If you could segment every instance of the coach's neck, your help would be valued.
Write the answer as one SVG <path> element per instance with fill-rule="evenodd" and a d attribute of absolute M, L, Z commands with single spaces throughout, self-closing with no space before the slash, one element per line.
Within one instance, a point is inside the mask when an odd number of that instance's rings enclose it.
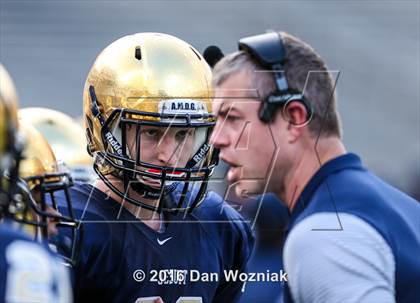
<path fill-rule="evenodd" d="M 317 142 L 315 137 L 312 142 L 308 142 L 296 153 L 292 157 L 292 164 L 288 172 L 283 179 L 282 185 L 276 193 L 276 194 L 286 205 L 291 212 L 293 210 L 300 195 L 310 180 L 320 168 L 322 165 L 331 160 L 346 153 L 345 148 L 340 138 L 333 136 L 335 137 L 329 137 L 319 138 Z"/>

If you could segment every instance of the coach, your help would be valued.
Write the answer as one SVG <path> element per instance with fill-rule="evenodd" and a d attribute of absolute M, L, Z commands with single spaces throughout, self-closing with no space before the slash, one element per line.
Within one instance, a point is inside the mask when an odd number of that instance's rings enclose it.
<path fill-rule="evenodd" d="M 231 166 L 227 178 L 238 194 L 245 195 L 273 192 L 286 204 L 291 214 L 289 230 L 283 252 L 283 261 L 288 277 L 284 302 L 417 302 L 420 298 L 420 204 L 416 201 L 378 178 L 366 169 L 357 155 L 346 151 L 341 139 L 341 127 L 336 105 L 335 79 L 323 60 L 310 46 L 295 37 L 283 32 L 274 32 L 245 38 L 239 41 L 239 51 L 225 57 L 215 66 L 213 82 L 215 89 L 216 111 L 218 119 L 211 141 L 220 151 L 220 157 Z"/>

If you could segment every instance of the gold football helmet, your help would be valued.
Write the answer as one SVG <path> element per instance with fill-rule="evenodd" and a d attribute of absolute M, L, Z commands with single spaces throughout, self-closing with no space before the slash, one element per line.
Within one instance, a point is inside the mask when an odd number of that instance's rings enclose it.
<path fill-rule="evenodd" d="M 70 170 L 74 181 L 88 182 L 94 180 L 94 173 L 92 169 L 92 160 L 86 149 L 86 138 L 83 128 L 71 117 L 61 112 L 47 108 L 35 107 L 19 109 L 19 118 L 37 129 L 46 138 L 58 160 L 63 161 Z"/>
<path fill-rule="evenodd" d="M 18 132 L 17 105 L 18 99 L 15 87 L 12 79 L 2 64 L 0 62 L 0 219 L 4 216 L 12 216 L 15 211 L 24 208 L 24 204 L 18 196 L 16 189 L 18 174 L 18 170 L 20 155 L 23 145 L 22 140 L 19 139 Z"/>
<path fill-rule="evenodd" d="M 126 201 L 157 212 L 166 211 L 192 210 L 202 199 L 205 193 L 208 179 L 217 163 L 217 156 L 207 141 L 216 121 L 212 112 L 211 70 L 202 56 L 189 44 L 173 36 L 157 33 L 139 33 L 124 37 L 112 43 L 99 54 L 89 73 L 85 84 L 83 100 L 84 114 L 88 145 L 88 151 L 95 157 L 94 169 L 108 187 Z M 160 161 L 146 155 L 161 149 L 170 149 L 171 155 Z M 145 198 L 159 201 L 157 205 L 152 206 L 130 196 L 129 191 L 133 191 Z M 110 179 L 122 181 L 123 189 L 117 187 Z M 196 183 L 199 187 L 183 206 Z M 172 204 L 164 197 L 174 191 Z M 172 133 L 177 143 L 166 140 Z M 175 192 L 179 193 L 175 199 Z"/>
<path fill-rule="evenodd" d="M 30 221 L 27 216 L 22 217 L 21 222 L 41 227 L 42 239 L 48 240 L 54 244 L 59 245 L 64 244 L 56 240 L 58 239 L 48 231 L 48 227 L 55 222 L 58 227 L 66 227 L 71 228 L 71 243 L 67 249 L 66 256 L 71 256 L 67 261 L 73 261 L 73 256 L 76 252 L 76 235 L 78 224 L 74 213 L 70 196 L 68 190 L 73 184 L 71 177 L 69 173 L 64 166 L 58 163 L 50 146 L 42 134 L 32 126 L 26 123 L 27 122 L 19 119 L 20 129 L 26 142 L 19 168 L 19 176 L 26 184 L 29 194 L 26 198 L 30 199 L 31 210 L 33 215 Z M 65 201 L 63 205 L 57 205 L 56 196 L 61 193 L 64 197 L 59 201 Z M 66 211 L 67 215 L 62 215 L 59 210 L 59 207 Z"/>

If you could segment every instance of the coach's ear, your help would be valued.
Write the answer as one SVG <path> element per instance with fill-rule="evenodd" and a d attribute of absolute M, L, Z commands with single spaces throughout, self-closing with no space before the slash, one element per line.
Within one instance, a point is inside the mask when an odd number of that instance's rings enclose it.
<path fill-rule="evenodd" d="M 302 102 L 298 101 L 292 101 L 282 108 L 277 114 L 282 116 L 281 117 L 287 124 L 287 130 L 289 134 L 288 141 L 291 143 L 295 141 L 300 137 L 301 137 L 303 133 L 307 131 L 306 125 L 310 122 L 310 114 L 305 106 Z"/>

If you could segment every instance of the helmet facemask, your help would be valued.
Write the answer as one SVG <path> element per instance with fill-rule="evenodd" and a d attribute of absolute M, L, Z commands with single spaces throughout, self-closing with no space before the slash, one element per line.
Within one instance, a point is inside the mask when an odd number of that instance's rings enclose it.
<path fill-rule="evenodd" d="M 212 115 L 207 113 L 205 106 L 202 102 L 191 99 L 165 98 L 159 102 L 158 112 L 151 112 L 128 109 L 114 109 L 102 126 L 101 135 L 105 151 L 100 151 L 96 153 L 94 168 L 102 180 L 117 194 L 126 201 L 156 212 L 168 211 L 193 210 L 203 198 L 206 191 L 208 180 L 217 162 L 217 157 L 208 141 L 215 123 Z M 181 192 L 178 201 L 169 202 L 165 197 L 176 189 Z M 121 186 L 117 186 L 109 180 L 109 173 L 120 181 Z M 90 91 L 93 102 L 97 102 L 93 86 Z M 187 193 L 198 188 L 198 192 L 187 199 Z M 144 202 L 149 199 L 149 203 Z"/>
<path fill-rule="evenodd" d="M 15 197 L 20 197 L 23 202 L 24 208 L 20 210 L 16 209 L 14 215 L 14 220 L 19 222 L 38 240 L 50 244 L 50 246 L 62 250 L 65 264 L 74 264 L 76 249 L 76 241 L 79 230 L 79 223 L 75 216 L 71 199 L 69 192 L 69 188 L 73 185 L 73 181 L 68 170 L 62 162 L 56 160 L 55 156 L 49 144 L 41 133 L 32 126 L 20 120 L 20 130 L 26 142 L 19 165 L 19 172 L 18 193 Z M 69 228 L 69 232 L 65 237 L 59 234 L 56 228 L 65 228 Z M 64 199 L 60 199 L 60 205 L 57 204 L 56 197 L 61 192 Z M 59 207 L 66 211 L 66 216 L 60 213 Z"/>
<path fill-rule="evenodd" d="M 74 214 L 70 195 L 68 190 L 74 184 L 68 172 L 57 172 L 36 176 L 28 177 L 18 180 L 14 204 L 20 201 L 20 209 L 15 208 L 11 215 L 13 220 L 21 223 L 23 228 L 37 240 L 41 242 L 49 243 L 52 248 L 65 252 L 61 255 L 66 265 L 74 265 L 77 257 L 77 248 L 78 242 L 81 236 L 78 236 L 80 225 Z M 69 214 L 65 215 L 61 214 L 57 206 L 55 195 L 62 191 L 64 193 L 66 204 Z M 58 228 L 70 228 L 70 238 L 63 238 L 50 229 L 53 225 Z"/>
<path fill-rule="evenodd" d="M 1 64 L 0 65 L 0 140 L 0 220 L 4 217 L 13 217 L 13 212 L 18 209 L 22 209 L 24 205 L 18 193 L 17 185 L 19 174 L 19 166 L 24 146 L 24 137 L 18 132 L 18 127 L 16 107 L 17 98 L 13 82 Z M 11 99 L 10 96 L 16 96 Z"/>
<path fill-rule="evenodd" d="M 23 142 L 17 134 L 12 133 L 8 136 L 13 140 L 10 143 L 6 152 L 0 160 L 1 167 L 0 168 L 0 219 L 3 217 L 14 217 L 14 210 L 22 209 L 24 206 L 18 190 L 19 165 L 23 148 Z"/>

